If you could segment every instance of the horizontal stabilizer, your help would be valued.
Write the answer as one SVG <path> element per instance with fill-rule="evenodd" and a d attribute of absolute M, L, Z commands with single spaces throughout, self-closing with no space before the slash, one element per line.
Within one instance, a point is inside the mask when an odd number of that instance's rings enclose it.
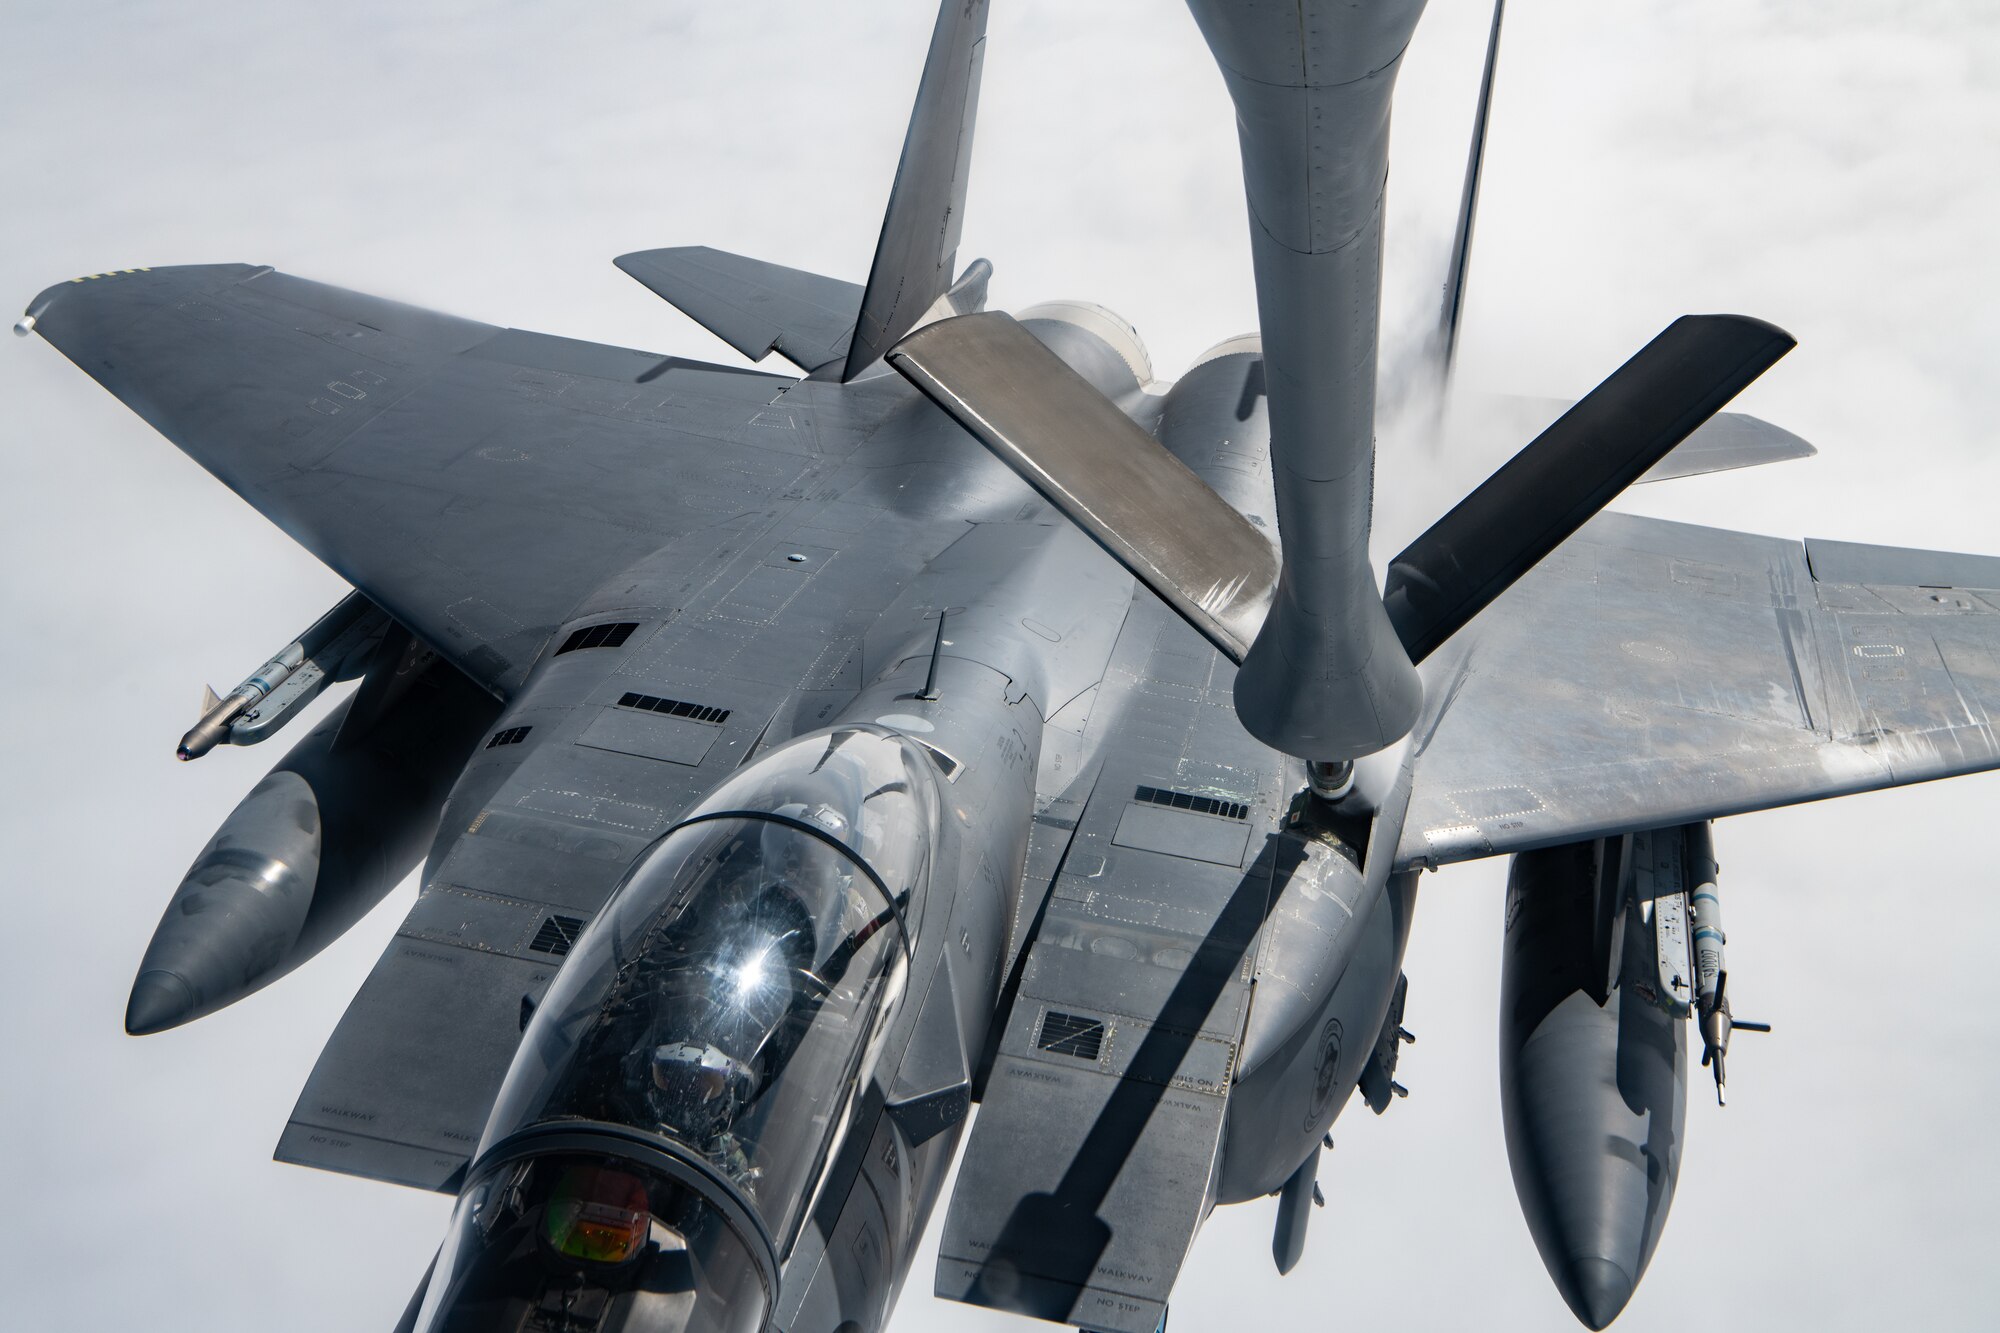
<path fill-rule="evenodd" d="M 864 292 L 858 284 L 696 245 L 623 254 L 614 261 L 618 267 L 754 362 L 776 351 L 808 373 L 845 356 Z"/>
<path fill-rule="evenodd" d="M 1648 344 L 1396 557 L 1390 564 L 1384 595 L 1391 621 L 1413 661 L 1421 661 L 1621 492 L 1656 464 L 1796 343 L 1776 326 L 1739 315 L 1682 316 Z"/>
<path fill-rule="evenodd" d="M 1279 569 L 1269 541 L 1233 507 L 1010 316 L 991 311 L 933 322 L 890 351 L 889 362 L 1230 658 L 1240 663 L 1270 608 Z"/>

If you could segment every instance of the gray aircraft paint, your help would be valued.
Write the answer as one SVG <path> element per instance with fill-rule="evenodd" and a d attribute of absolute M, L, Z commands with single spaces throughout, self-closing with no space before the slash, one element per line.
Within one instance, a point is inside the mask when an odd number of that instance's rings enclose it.
<path fill-rule="evenodd" d="M 1406 733 L 1421 705 L 1421 686 L 1387 619 L 1367 556 L 1372 519 L 1376 366 L 1390 103 L 1401 55 L 1423 9 L 1423 0 L 1363 7 L 1315 3 L 1260 7 L 1195 0 L 1192 6 L 1236 103 L 1271 414 L 1271 447 L 1280 514 L 1293 535 L 1273 609 L 1246 661 L 1236 708 L 1252 734 L 1281 750 L 1314 759 L 1348 759 L 1380 750 Z"/>
<path fill-rule="evenodd" d="M 791 733 L 879 714 L 938 738 L 954 779 L 1040 769 L 1041 743 L 984 718 L 939 728 L 915 682 L 1033 701 L 1043 725 L 1095 689 L 1073 765 L 1021 790 L 1044 806 L 1067 794 L 1084 805 L 1045 908 L 1011 896 L 1029 831 L 997 805 L 962 835 L 977 850 L 938 890 L 973 901 L 953 1005 L 969 1049 L 984 1049 L 990 1015 L 1022 913 L 1041 914 L 943 1244 L 940 1293 L 1115 1333 L 1157 1328 L 1183 1257 L 1209 1207 L 1274 1193 L 1317 1148 L 1373 1052 L 1407 939 L 1412 869 L 1479 849 L 1490 817 L 1540 843 L 1664 823 L 1658 800 L 1612 804 L 1624 827 L 1541 800 L 1512 733 L 1472 708 L 1466 667 L 1513 617 L 1482 617 L 1435 680 L 1415 741 L 1370 768 L 1354 802 L 1329 816 L 1296 802 L 1298 768 L 1231 727 L 1227 710 L 1194 707 L 1227 684 L 1212 646 L 1169 646 L 1190 627 L 1115 613 L 1130 587 L 1065 525 L 1004 534 L 1040 510 L 1022 485 L 886 376 L 852 388 L 747 375 L 437 317 L 249 266 L 132 271 L 48 289 L 31 304 L 37 331 L 142 409 L 150 421 L 365 588 L 469 677 L 510 700 L 496 731 L 447 803 L 421 899 L 330 1044 L 278 1148 L 280 1159 L 437 1189 L 457 1188 L 521 1027 L 553 973 L 551 946 L 594 916 L 631 859 L 709 787 Z M 689 431 L 711 464 L 752 479 L 678 471 L 666 493 L 627 486 L 631 517 L 556 536 L 590 508 L 581 477 L 639 474 L 630 461 L 658 430 Z M 842 1318 L 878 1322 L 903 1267 L 812 1266 L 784 1239 L 778 1318 L 812 1300 Z M 1902 691 L 1884 679 L 1937 768 L 1884 765 L 1876 780 L 1894 782 L 1988 765 L 1981 724 L 1937 697 Z M 1081 324 L 1029 318 L 1083 385 L 1140 407 L 1130 361 Z M 1860 582 L 1924 568 L 1934 580 L 1982 579 L 1991 561 L 1843 548 L 1828 563 Z M 1554 695 L 1556 737 L 1569 767 L 1609 762 L 1575 720 L 1561 673 L 1524 674 L 1504 657 L 1490 678 Z M 1248 1024 L 1261 947 L 1284 981 L 1285 934 L 1305 931 L 1299 1004 Z M 562 440 L 534 515 L 500 490 L 534 454 L 509 442 L 464 453 L 443 423 L 490 441 Z M 1711 671 L 1756 695 L 1803 652 L 1761 655 L 1750 637 Z M 1026 1133 L 1047 1146 L 1051 1125 L 1083 1132 L 1044 1190 L 1019 1169 Z M 1625 519 L 1592 575 L 1653 555 L 1658 523 Z M 1449 801 L 1461 816 L 1415 851 L 1400 836 L 1406 802 Z M 1725 565 L 1677 563 L 1675 580 L 1730 595 L 1744 578 Z M 1472 788 L 1448 740 L 1463 732 L 1502 757 Z M 446 523 L 402 519 L 420 481 L 453 493 Z M 1045 1051 L 1094 1065 L 1104 1086 L 1022 1069 Z M 949 1158 L 942 1140 L 911 1166 L 932 1198 Z M 1242 837 L 1211 824 L 1200 800 L 1257 815 Z M 985 688 L 925 663 L 930 654 L 995 669 Z M 1135 657 L 1082 646 L 1123 621 Z M 921 608 L 954 616 L 966 639 L 925 634 Z M 831 1244 L 848 1214 L 832 1194 L 817 1233 Z M 886 1240 L 903 1255 L 925 1215 L 916 1208 Z M 652 718 L 633 699 L 670 700 L 694 719 Z M 1056 1018 L 1099 1033 L 1086 1058 L 1076 1035 L 1050 1036 Z M 1752 808 L 1770 792 L 1727 748 L 1721 762 L 1746 774 Z M 368 496 L 366 511 L 326 503 L 330 484 Z M 1972 594 L 1947 607 L 1984 643 Z M 487 510 L 506 514 L 521 538 L 495 545 Z M 1573 666 L 1606 656 L 1600 638 L 1569 650 Z M 218 394 L 217 373 L 272 390 Z M 331 386 L 295 403 L 300 373 Z M 910 1004 L 898 1021 L 906 1042 L 925 1005 Z M 1840 638 L 1896 638 L 1868 622 Z M 748 497 L 769 507 L 713 519 Z M 1109 604 L 1079 594 L 1108 577 Z M 722 730 L 688 750 L 689 726 Z M 1470 790 L 1507 809 L 1468 808 Z"/>

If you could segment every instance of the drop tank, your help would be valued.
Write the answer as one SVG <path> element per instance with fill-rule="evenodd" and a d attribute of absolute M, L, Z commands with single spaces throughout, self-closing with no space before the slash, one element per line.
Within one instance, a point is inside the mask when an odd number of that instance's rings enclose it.
<path fill-rule="evenodd" d="M 913 929 L 919 928 L 941 809 L 931 760 L 911 741 L 877 726 L 844 726 L 784 745 L 722 786 L 643 854 L 578 944 L 532 1019 L 498 1098 L 415 1326 L 420 1330 L 709 1330 L 750 1333 L 768 1326 L 783 1264 L 872 1073 L 905 983 Z"/>
<path fill-rule="evenodd" d="M 228 816 L 186 873 L 149 942 L 128 1003 L 125 1030 L 135 1035 L 157 1032 L 214 1012 L 288 974 L 354 925 L 417 865 L 437 829 L 447 790 L 498 711 L 493 700 L 449 664 L 431 660 L 426 649 L 370 677 L 392 701 L 379 714 L 349 698 L 285 756 Z"/>
<path fill-rule="evenodd" d="M 1673 899 L 1662 894 L 1648 920 L 1634 894 L 1630 835 L 1526 852 L 1515 857 L 1509 876 L 1501 1014 L 1500 1083 L 1508 1158 L 1523 1215 L 1544 1263 L 1573 1313 L 1592 1330 L 1606 1327 L 1627 1304 L 1658 1245 L 1674 1195 L 1685 1133 L 1686 1028 L 1661 989 L 1660 914 Z M 1649 835 L 1654 844 L 1680 835 L 1670 830 Z M 1678 963 L 1687 966 L 1684 939 Z"/>

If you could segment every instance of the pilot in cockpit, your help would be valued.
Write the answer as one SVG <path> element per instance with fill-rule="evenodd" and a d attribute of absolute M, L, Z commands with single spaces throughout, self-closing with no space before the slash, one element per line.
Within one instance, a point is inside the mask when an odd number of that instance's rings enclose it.
<path fill-rule="evenodd" d="M 754 1100 L 786 1062 L 828 988 L 814 970 L 817 934 L 810 906 L 825 894 L 809 877 L 826 872 L 825 864 L 814 864 L 796 831 L 780 828 L 779 834 L 706 887 L 677 924 L 674 956 L 660 981 L 661 997 L 654 1030 L 659 1040 L 650 1053 L 651 1102 L 659 1120 L 744 1185 L 757 1174 L 747 1161 L 743 1122 Z"/>

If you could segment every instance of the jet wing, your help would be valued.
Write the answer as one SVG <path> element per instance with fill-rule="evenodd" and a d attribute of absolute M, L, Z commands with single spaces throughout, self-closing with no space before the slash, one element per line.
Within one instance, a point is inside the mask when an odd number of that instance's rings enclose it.
<path fill-rule="evenodd" d="M 798 409 L 774 403 L 795 381 L 481 324 L 240 264 L 133 270 L 53 286 L 29 307 L 35 330 L 250 504 L 485 687 L 504 696 L 520 683 L 541 645 L 583 597 L 635 560 L 680 541 L 698 542 L 732 516 L 759 508 L 782 494 L 820 452 L 815 422 Z"/>
<path fill-rule="evenodd" d="M 2000 558 L 1817 541 L 1794 542 L 1607 512 L 1592 521 L 1480 616 L 1435 664 L 1433 717 L 1420 730 L 1400 865 L 1433 865 L 1644 828 L 1676 824 L 2000 767 L 2000 743 L 1992 719 L 2000 698 Z"/>

